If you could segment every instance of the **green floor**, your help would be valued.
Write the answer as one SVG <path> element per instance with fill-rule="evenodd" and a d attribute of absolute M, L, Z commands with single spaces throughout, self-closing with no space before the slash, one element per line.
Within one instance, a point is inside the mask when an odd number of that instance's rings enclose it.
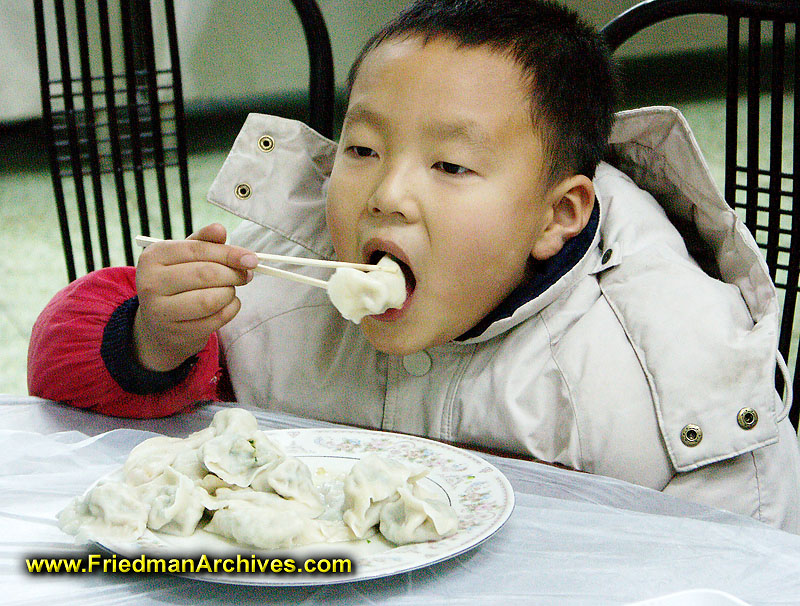
<path fill-rule="evenodd" d="M 4 244 L 0 260 L 0 341 L 0 393 L 26 394 L 26 354 L 32 326 L 45 304 L 67 281 L 49 174 L 40 139 L 35 130 L 1 127 L 0 132 L 0 239 Z M 217 220 L 230 228 L 237 224 L 239 220 L 204 202 L 205 195 L 240 124 L 242 114 L 217 121 L 204 117 L 198 130 L 206 129 L 205 134 L 190 130 L 190 137 L 194 137 L 195 149 L 190 158 L 190 171 L 195 227 Z M 719 98 L 682 99 L 675 104 L 682 110 L 692 125 L 718 183 L 722 183 L 724 105 Z M 203 139 L 202 144 L 197 144 L 198 137 Z"/>

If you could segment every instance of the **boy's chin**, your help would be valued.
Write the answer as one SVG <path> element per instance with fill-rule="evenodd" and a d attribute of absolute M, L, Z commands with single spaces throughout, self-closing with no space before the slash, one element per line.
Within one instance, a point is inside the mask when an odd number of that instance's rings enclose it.
<path fill-rule="evenodd" d="M 407 329 L 401 329 L 396 326 L 388 326 L 381 321 L 365 317 L 360 325 L 363 334 L 376 350 L 386 354 L 402 356 L 412 354 L 437 344 L 431 340 L 424 339 Z"/>

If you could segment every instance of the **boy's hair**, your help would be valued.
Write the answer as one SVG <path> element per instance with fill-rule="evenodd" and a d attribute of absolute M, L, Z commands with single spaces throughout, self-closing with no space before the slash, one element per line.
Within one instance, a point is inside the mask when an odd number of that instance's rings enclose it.
<path fill-rule="evenodd" d="M 617 95 L 617 80 L 609 52 L 600 34 L 572 11 L 550 0 L 418 0 L 388 23 L 366 43 L 351 68 L 348 79 L 348 97 L 366 54 L 388 39 L 420 36 L 426 42 L 435 38 L 450 39 L 466 47 L 487 46 L 510 57 L 517 62 L 528 85 L 533 123 L 542 135 L 549 162 L 548 184 L 553 184 L 566 176 L 577 173 L 593 178 L 598 162 L 605 156 Z"/>

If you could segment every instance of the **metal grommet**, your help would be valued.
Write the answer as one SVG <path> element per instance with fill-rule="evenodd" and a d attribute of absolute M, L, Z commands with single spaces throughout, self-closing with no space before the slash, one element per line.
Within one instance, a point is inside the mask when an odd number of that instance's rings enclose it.
<path fill-rule="evenodd" d="M 258 146 L 261 151 L 266 152 L 271 152 L 275 146 L 274 139 L 267 135 L 263 135 L 258 141 Z"/>
<path fill-rule="evenodd" d="M 695 447 L 702 441 L 703 435 L 702 429 L 698 426 L 694 424 L 688 424 L 681 430 L 681 440 L 684 445 L 688 447 Z"/>
<path fill-rule="evenodd" d="M 602 264 L 604 264 L 608 263 L 611 259 L 613 252 L 611 249 L 607 249 L 604 253 L 601 260 Z"/>
<path fill-rule="evenodd" d="M 755 409 L 747 407 L 740 410 L 737 416 L 738 425 L 743 429 L 748 430 L 754 428 L 758 421 L 758 415 Z"/>
<path fill-rule="evenodd" d="M 237 198 L 244 200 L 250 197 L 252 192 L 251 187 L 246 183 L 239 183 L 235 188 L 234 192 Z"/>

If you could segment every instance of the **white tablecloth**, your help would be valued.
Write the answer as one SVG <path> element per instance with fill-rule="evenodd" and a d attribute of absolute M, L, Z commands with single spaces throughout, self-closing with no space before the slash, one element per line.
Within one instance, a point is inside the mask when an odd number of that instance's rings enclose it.
<path fill-rule="evenodd" d="M 74 541 L 57 528 L 54 516 L 72 497 L 83 492 L 95 479 L 122 464 L 132 446 L 156 432 L 180 437 L 206 426 L 221 405 L 208 406 L 166 420 L 136 421 L 104 417 L 33 398 L 0 396 L 0 603 L 64 605 L 127 604 L 389 604 L 415 605 L 504 604 L 589 605 L 626 604 L 687 589 L 708 588 L 725 591 L 752 605 L 800 604 L 800 537 L 767 527 L 750 519 L 672 499 L 660 493 L 617 481 L 528 462 L 485 456 L 507 475 L 516 493 L 516 507 L 509 521 L 495 536 L 468 553 L 421 570 L 382 579 L 306 588 L 258 587 L 214 584 L 170 576 L 92 574 L 47 576 L 28 574 L 23 567 L 25 555 L 63 556 L 75 553 Z M 253 411 L 264 428 L 321 426 L 325 424 L 262 411 Z"/>

